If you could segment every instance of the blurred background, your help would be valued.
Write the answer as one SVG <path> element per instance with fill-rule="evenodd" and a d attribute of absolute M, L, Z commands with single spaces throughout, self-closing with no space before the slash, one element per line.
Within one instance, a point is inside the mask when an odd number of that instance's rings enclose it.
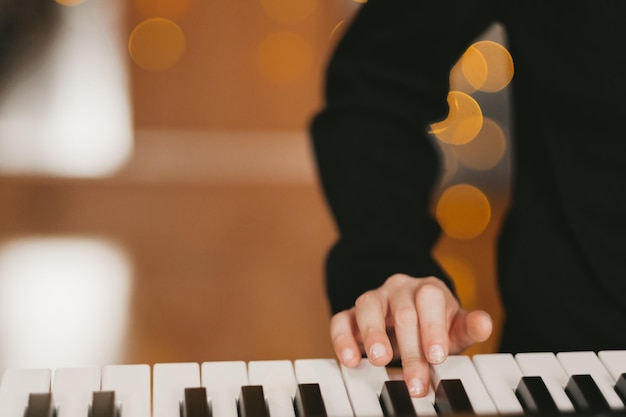
<path fill-rule="evenodd" d="M 287 359 L 333 356 L 327 332 L 328 311 L 323 284 L 323 263 L 326 251 L 335 238 L 335 229 L 318 186 L 307 135 L 308 122 L 322 104 L 323 74 L 330 52 L 363 2 L 347 0 L 0 0 L 0 367 L 45 367 L 188 361 Z M 447 120 L 432 125 L 433 136 L 446 160 L 439 193 L 432 207 L 445 232 L 435 254 L 456 280 L 463 303 L 487 309 L 499 324 L 502 315 L 495 289 L 493 244 L 508 197 L 509 164 L 507 86 L 514 72 L 501 30 L 494 26 L 473 44 L 451 72 L 450 114 Z M 495 336 L 469 353 L 493 351 L 499 339 Z"/>

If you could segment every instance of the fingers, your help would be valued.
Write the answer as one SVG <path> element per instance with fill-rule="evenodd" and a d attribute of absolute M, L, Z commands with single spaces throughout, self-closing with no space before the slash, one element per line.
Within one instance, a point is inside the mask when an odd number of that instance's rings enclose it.
<path fill-rule="evenodd" d="M 428 362 L 422 351 L 418 333 L 418 315 L 413 294 L 406 291 L 399 291 L 390 298 L 390 308 L 394 321 L 394 330 L 402 363 L 403 375 L 410 393 L 413 396 L 422 396 L 428 391 L 429 371 Z"/>
<path fill-rule="evenodd" d="M 454 318 L 450 331 L 450 343 L 451 349 L 455 352 L 461 352 L 473 344 L 483 342 L 487 340 L 493 331 L 493 323 L 489 314 L 482 310 L 476 310 L 470 311 L 460 310 Z"/>
<path fill-rule="evenodd" d="M 357 366 L 361 358 L 361 354 L 358 342 L 355 336 L 354 325 L 354 317 L 353 309 L 338 313 L 331 318 L 330 327 L 331 339 L 336 355 L 345 366 L 352 367 Z"/>
<path fill-rule="evenodd" d="M 451 300 L 447 294 L 447 290 L 432 284 L 424 284 L 419 290 L 416 295 L 416 303 L 420 324 L 420 333 L 422 340 L 422 347 L 428 361 L 433 364 L 437 364 L 443 362 L 448 354 L 449 346 L 448 333 L 450 326 L 448 310 L 455 311 L 459 308 L 455 300 Z"/>
<path fill-rule="evenodd" d="M 358 328 L 363 341 L 363 345 L 368 358 L 372 364 L 379 366 L 387 365 L 393 358 L 393 349 L 387 333 L 386 319 L 387 315 L 387 300 L 385 294 L 380 291 L 368 291 L 362 295 L 356 300 L 355 307 L 355 317 Z"/>
<path fill-rule="evenodd" d="M 371 364 L 379 366 L 387 365 L 393 358 L 395 348 L 402 361 L 403 375 L 412 396 L 417 397 L 425 395 L 429 388 L 429 365 L 443 362 L 449 353 L 459 353 L 474 343 L 485 341 L 491 334 L 493 325 L 490 317 L 486 312 L 478 310 L 470 312 L 460 309 L 458 302 L 446 286 L 436 278 L 414 278 L 403 275 L 396 275 L 391 277 L 378 289 L 366 292 L 358 298 L 353 308 L 337 314 L 331 319 L 331 336 L 336 355 L 344 365 L 351 367 L 358 365 L 361 359 L 361 345 Z M 393 347 L 389 334 L 393 334 L 395 338 Z"/>

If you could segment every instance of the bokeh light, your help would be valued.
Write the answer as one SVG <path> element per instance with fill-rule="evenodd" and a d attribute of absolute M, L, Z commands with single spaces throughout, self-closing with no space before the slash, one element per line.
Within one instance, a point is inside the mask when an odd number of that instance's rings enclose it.
<path fill-rule="evenodd" d="M 477 89 L 484 92 L 497 92 L 502 90 L 509 84 L 513 77 L 514 73 L 514 66 L 512 57 L 506 48 L 502 45 L 493 41 L 482 41 L 474 43 L 470 48 L 472 57 L 480 53 L 486 63 L 486 68 L 487 72 L 485 78 L 479 73 L 485 69 L 476 57 L 462 61 L 462 68 L 468 80 Z"/>
<path fill-rule="evenodd" d="M 485 83 L 488 73 L 487 61 L 481 52 L 476 48 L 472 44 L 464 53 L 452 69 L 450 73 L 450 89 L 460 91 L 470 94 L 474 92 Z"/>
<path fill-rule="evenodd" d="M 162 71 L 170 68 L 178 62 L 185 52 L 186 45 L 184 33 L 180 27 L 173 21 L 165 18 L 151 18 L 143 21 L 136 26 L 129 37 L 129 51 L 132 59 L 141 68 L 152 71 Z"/>
<path fill-rule="evenodd" d="M 262 5 L 267 15 L 276 22 L 283 24 L 295 24 L 300 23 L 307 19 L 314 11 L 317 5 L 317 0 L 261 0 Z"/>
<path fill-rule="evenodd" d="M 501 161 L 505 153 L 507 146 L 505 133 L 498 123 L 489 118 L 485 117 L 483 121 L 482 129 L 475 138 L 475 139 L 466 144 L 455 147 L 457 157 L 460 163 L 469 168 L 480 170 L 486 170 L 492 168 Z"/>
<path fill-rule="evenodd" d="M 71 6 L 75 6 L 82 3 L 86 1 L 87 0 L 55 0 L 59 5 L 71 7 Z"/>
<path fill-rule="evenodd" d="M 269 36 L 262 41 L 257 51 L 256 60 L 257 65 L 260 72 L 264 77 L 275 84 L 284 85 L 290 85 L 300 80 L 311 68 L 313 60 L 311 48 L 306 40 L 294 33 L 290 32 L 279 32 Z"/>
<path fill-rule="evenodd" d="M 476 187 L 468 184 L 458 184 L 448 188 L 443 192 L 438 201 L 436 207 L 436 217 L 445 234 L 452 238 L 463 240 L 467 240 L 475 238 L 483 232 L 489 223 L 491 216 L 491 207 L 489 201 L 483 192 Z"/>
<path fill-rule="evenodd" d="M 443 121 L 431 124 L 432 133 L 440 140 L 446 143 L 458 145 L 467 143 L 474 139 L 479 132 L 482 126 L 483 118 L 482 111 L 478 103 L 469 95 L 465 93 L 457 91 L 451 91 L 448 96 L 449 115 Z"/>
<path fill-rule="evenodd" d="M 472 268 L 467 262 L 460 258 L 451 254 L 446 254 L 444 255 L 438 256 L 437 260 L 454 282 L 457 294 L 458 295 L 462 305 L 467 308 L 477 305 L 476 277 Z"/>
<path fill-rule="evenodd" d="M 176 20 L 185 14 L 190 8 L 190 0 L 161 0 L 157 1 L 153 0 L 133 0 L 133 4 L 136 10 L 142 15 L 147 18 L 150 17 L 162 17 Z"/>

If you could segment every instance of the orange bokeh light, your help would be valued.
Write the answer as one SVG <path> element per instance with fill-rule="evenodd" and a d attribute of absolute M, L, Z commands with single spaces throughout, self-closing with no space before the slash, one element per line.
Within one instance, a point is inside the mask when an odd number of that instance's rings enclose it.
<path fill-rule="evenodd" d="M 465 166 L 477 170 L 486 170 L 492 168 L 501 161 L 505 153 L 507 146 L 505 133 L 498 123 L 489 118 L 484 118 L 482 129 L 472 141 L 466 144 L 455 147 L 458 160 Z"/>
<path fill-rule="evenodd" d="M 436 217 L 443 230 L 449 237 L 461 240 L 467 240 L 475 238 L 483 232 L 489 223 L 491 216 L 491 207 L 489 201 L 483 192 L 474 186 L 467 184 L 458 184 L 448 188 L 443 192 L 438 201 L 436 207 Z"/>
<path fill-rule="evenodd" d="M 447 254 L 446 255 L 438 256 L 437 259 L 442 267 L 454 282 L 456 291 L 463 306 L 468 307 L 477 305 L 477 300 L 476 277 L 472 268 L 467 262 L 453 255 Z"/>
<path fill-rule="evenodd" d="M 507 49 L 502 45 L 493 41 L 482 41 L 474 43 L 470 48 L 472 55 L 481 54 L 486 66 L 477 58 L 467 59 L 462 61 L 462 68 L 469 82 L 477 89 L 484 92 L 497 92 L 503 89 L 509 84 L 513 77 L 514 71 L 513 59 Z M 480 73 L 486 70 L 485 75 Z"/>
<path fill-rule="evenodd" d="M 488 69 L 486 60 L 482 53 L 474 46 L 470 46 L 451 70 L 450 77 L 450 86 L 452 90 L 461 91 L 470 94 L 476 91 L 479 87 L 485 83 L 487 76 Z"/>
<path fill-rule="evenodd" d="M 449 113 L 446 119 L 431 125 L 432 132 L 437 138 L 443 142 L 456 145 L 465 144 L 471 141 L 479 132 L 482 126 L 483 118 L 482 111 L 478 103 L 470 95 L 457 91 L 451 91 L 448 96 Z"/>
<path fill-rule="evenodd" d="M 134 28 L 129 38 L 128 46 L 131 57 L 138 66 L 144 69 L 152 71 L 162 71 L 171 67 L 176 64 L 185 52 L 185 37 L 181 28 L 171 20 L 163 18 L 152 18 L 143 21 Z"/>
<path fill-rule="evenodd" d="M 67 7 L 75 6 L 84 2 L 86 0 L 55 0 L 57 4 L 64 6 L 69 6 Z"/>

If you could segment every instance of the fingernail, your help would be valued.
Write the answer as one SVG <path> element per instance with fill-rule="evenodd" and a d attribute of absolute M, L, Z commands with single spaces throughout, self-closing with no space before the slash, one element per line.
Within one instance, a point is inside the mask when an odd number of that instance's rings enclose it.
<path fill-rule="evenodd" d="M 346 364 L 352 360 L 355 356 L 354 352 L 350 349 L 345 349 L 341 354 L 341 358 L 343 363 Z"/>
<path fill-rule="evenodd" d="M 387 354 L 387 350 L 385 346 L 380 343 L 376 343 L 370 347 L 370 355 L 371 359 L 377 359 L 386 355 Z"/>
<path fill-rule="evenodd" d="M 440 363 L 444 360 L 445 354 L 443 347 L 439 344 L 433 344 L 429 349 L 428 353 L 428 357 L 430 362 L 436 364 Z"/>
<path fill-rule="evenodd" d="M 424 389 L 425 389 L 423 384 L 420 380 L 416 379 L 412 379 L 409 383 L 408 389 L 411 396 L 420 396 L 424 393 Z"/>

